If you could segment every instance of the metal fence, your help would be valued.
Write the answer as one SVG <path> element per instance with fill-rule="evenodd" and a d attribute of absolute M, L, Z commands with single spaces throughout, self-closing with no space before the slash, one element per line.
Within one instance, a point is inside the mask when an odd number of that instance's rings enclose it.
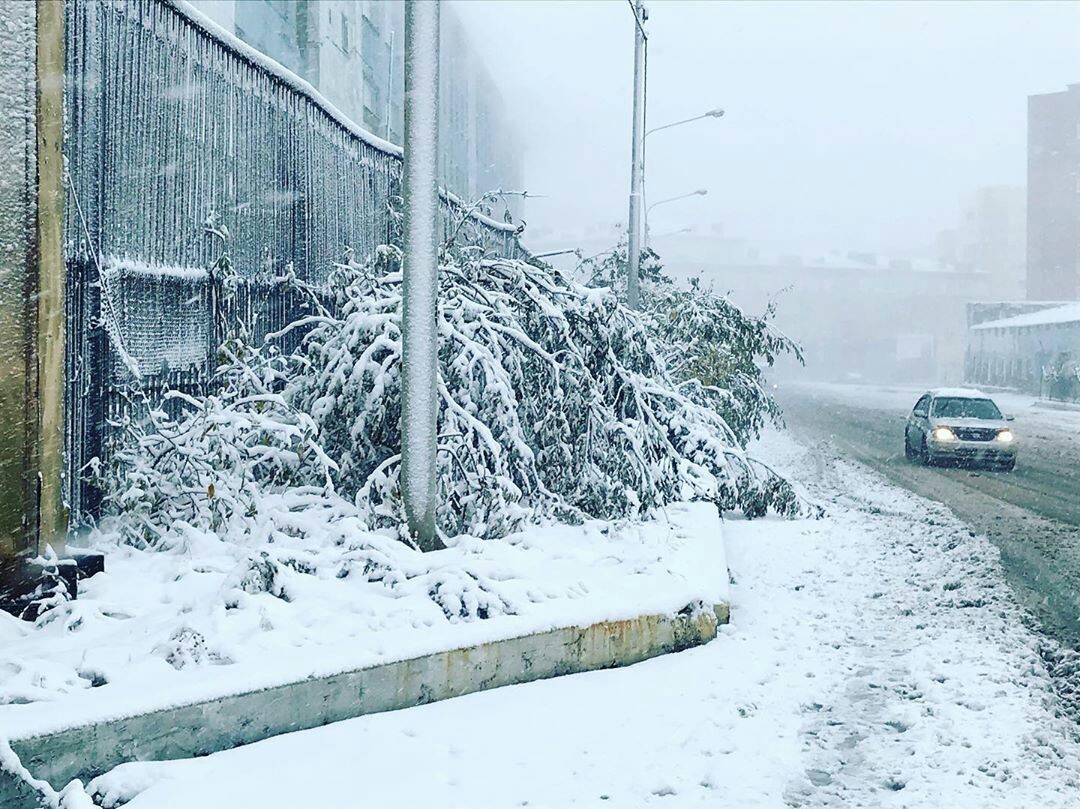
<path fill-rule="evenodd" d="M 389 203 L 400 193 L 401 150 L 360 130 L 299 79 L 177 3 L 166 0 L 67 0 L 65 14 L 65 104 L 67 316 L 67 496 L 73 517 L 96 513 L 100 497 L 83 472 L 94 458 L 106 459 L 112 437 L 109 423 L 125 413 L 132 383 L 153 398 L 170 386 L 200 393 L 209 382 L 223 322 L 257 316 L 261 333 L 279 329 L 304 314 L 302 298 L 280 279 L 291 275 L 316 287 L 325 286 L 332 267 L 349 251 L 361 259 L 394 237 Z M 495 254 L 514 255 L 519 249 L 511 227 L 474 216 L 469 227 Z M 220 295 L 221 274 L 212 270 L 225 250 L 237 275 L 236 295 Z M 462 204 L 447 197 L 443 219 L 448 227 Z"/>

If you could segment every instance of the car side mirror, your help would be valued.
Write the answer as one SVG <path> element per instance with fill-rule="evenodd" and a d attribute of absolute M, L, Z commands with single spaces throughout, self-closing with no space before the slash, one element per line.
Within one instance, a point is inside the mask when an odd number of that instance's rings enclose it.
<path fill-rule="evenodd" d="M 914 410 L 913 415 L 917 417 L 923 418 L 927 417 L 927 411 L 915 411 Z"/>
<path fill-rule="evenodd" d="M 1015 420 L 1015 416 L 1010 414 L 1005 416 L 1005 420 L 1008 422 L 1011 422 Z"/>

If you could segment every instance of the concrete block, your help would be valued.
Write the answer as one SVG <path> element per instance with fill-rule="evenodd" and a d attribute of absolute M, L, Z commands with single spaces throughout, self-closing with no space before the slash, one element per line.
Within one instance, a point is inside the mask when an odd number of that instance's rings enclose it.
<path fill-rule="evenodd" d="M 728 603 L 724 602 L 717 602 L 713 607 L 715 617 L 718 625 L 727 625 L 730 621 L 730 607 Z"/>
<path fill-rule="evenodd" d="M 373 713 L 410 707 L 492 688 L 592 670 L 624 666 L 705 643 L 714 638 L 721 613 L 727 619 L 727 605 L 705 606 L 696 603 L 673 615 L 651 615 L 578 627 L 564 628 L 452 650 L 235 695 L 202 703 L 178 706 L 55 733 L 10 740 L 28 771 L 59 789 L 75 777 L 86 781 L 120 764 L 137 760 L 165 760 L 205 755 L 279 735 Z M 0 808 L 36 807 L 34 796 L 9 773 L 0 770 Z"/>

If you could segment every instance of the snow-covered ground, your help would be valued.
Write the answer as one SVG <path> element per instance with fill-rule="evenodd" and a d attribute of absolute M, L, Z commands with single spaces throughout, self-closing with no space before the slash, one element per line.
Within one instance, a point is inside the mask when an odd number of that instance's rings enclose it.
<path fill-rule="evenodd" d="M 93 784 L 106 807 L 130 798 L 129 809 L 322 806 L 331 805 L 483 807 L 648 806 L 1075 807 L 1080 799 L 1080 746 L 1075 725 L 1056 714 L 1056 699 L 1039 655 L 1040 636 L 1028 629 L 1002 578 L 995 548 L 940 507 L 893 487 L 860 466 L 812 453 L 774 433 L 761 450 L 770 461 L 801 479 L 830 512 L 820 521 L 728 521 L 725 531 L 732 581 L 732 623 L 708 646 L 615 671 L 597 672 L 493 691 L 399 712 L 361 718 L 194 760 L 123 765 Z"/>
<path fill-rule="evenodd" d="M 690 603 L 726 600 L 728 587 L 719 520 L 714 506 L 699 503 L 672 506 L 656 522 L 539 526 L 495 542 L 460 536 L 452 548 L 424 555 L 390 539 L 381 544 L 380 568 L 371 569 L 370 546 L 362 556 L 346 542 L 287 549 L 266 545 L 281 558 L 268 592 L 246 592 L 242 581 L 250 572 L 250 548 L 226 543 L 207 533 L 190 532 L 188 545 L 165 552 L 143 551 L 120 545 L 110 547 L 106 572 L 87 580 L 78 600 L 62 606 L 33 625 L 0 612 L 0 735 L 12 738 L 285 683 L 549 629 L 654 614 L 673 614 Z"/>

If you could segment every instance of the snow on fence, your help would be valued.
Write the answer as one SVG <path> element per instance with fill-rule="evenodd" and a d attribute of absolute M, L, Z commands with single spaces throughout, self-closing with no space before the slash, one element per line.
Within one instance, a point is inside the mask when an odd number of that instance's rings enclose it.
<path fill-rule="evenodd" d="M 179 0 L 65 0 L 65 232 L 67 276 L 67 486 L 72 515 L 94 514 L 100 500 L 82 471 L 93 458 L 106 458 L 114 432 L 108 422 L 127 414 L 132 387 L 154 398 L 168 385 L 196 393 L 206 388 L 225 324 L 257 316 L 256 339 L 304 314 L 304 299 L 281 279 L 293 276 L 318 290 L 347 251 L 362 258 L 394 235 L 390 203 L 400 193 L 401 150 L 359 129 L 305 82 L 220 29 Z M 474 214 L 468 221 L 471 235 L 502 256 L 520 251 L 512 227 Z M 463 202 L 443 196 L 444 232 L 465 214 Z"/>

